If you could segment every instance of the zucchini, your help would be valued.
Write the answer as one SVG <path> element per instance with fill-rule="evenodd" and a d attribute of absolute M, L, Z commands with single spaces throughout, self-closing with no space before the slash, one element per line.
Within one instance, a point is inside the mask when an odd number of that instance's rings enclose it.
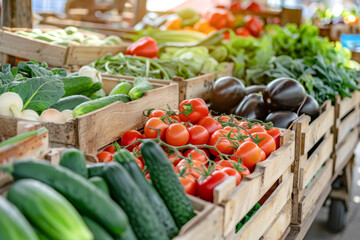
<path fill-rule="evenodd" d="M 141 152 L 149 173 L 152 182 L 154 186 L 164 201 L 170 211 L 176 222 L 178 227 L 180 228 L 191 219 L 195 215 L 194 210 L 190 201 L 186 195 L 184 189 L 175 173 L 171 164 L 163 151 L 160 146 L 153 141 L 149 139 L 145 139 L 142 144 L 141 148 Z"/>
<path fill-rule="evenodd" d="M 145 240 L 162 240 L 169 239 L 166 234 L 165 230 L 145 196 L 124 168 L 119 164 L 115 162 L 109 163 L 104 167 L 103 177 L 108 184 L 112 198 L 123 208 L 127 215 L 130 223 L 138 239 Z M 119 155 L 115 152 L 114 159 Z"/>
<path fill-rule="evenodd" d="M 88 176 L 89 178 L 97 176 L 101 176 L 102 175 L 103 169 L 106 165 L 106 163 L 98 163 L 94 164 L 90 164 L 86 166 L 88 171 Z"/>
<path fill-rule="evenodd" d="M 0 239 L 5 240 L 38 240 L 37 236 L 30 224 L 17 208 L 11 203 L 1 196 L 0 197 Z"/>
<path fill-rule="evenodd" d="M 122 82 L 118 84 L 113 88 L 109 94 L 109 96 L 119 94 L 123 94 L 128 95 L 132 87 L 131 84 L 125 81 L 126 82 Z"/>
<path fill-rule="evenodd" d="M 82 216 L 83 221 L 92 233 L 94 238 L 92 239 L 95 240 L 114 240 L 114 238 L 105 230 L 95 222 L 91 219 L 85 216 Z"/>
<path fill-rule="evenodd" d="M 35 179 L 51 186 L 52 187 L 70 201 L 74 207 L 78 209 L 81 213 L 91 218 L 106 229 L 114 236 L 120 236 L 125 230 L 128 224 L 128 220 L 126 215 L 122 209 L 108 196 L 95 187 L 92 183 L 82 177 L 63 167 L 59 166 L 55 166 L 46 161 L 36 160 L 22 160 L 6 165 L 0 166 L 0 168 L 6 171 L 16 179 L 21 179 L 28 178 Z"/>
<path fill-rule="evenodd" d="M 121 101 L 125 103 L 130 101 L 129 97 L 126 95 L 121 94 L 117 95 L 109 96 L 103 98 L 92 100 L 81 104 L 76 107 L 73 111 L 73 117 L 75 118 L 77 117 L 96 110 L 111 104 L 118 101 Z"/>
<path fill-rule="evenodd" d="M 70 76 L 62 78 L 61 77 L 61 81 L 62 81 L 64 85 L 65 95 L 62 97 L 65 97 L 73 95 L 79 95 L 80 93 L 85 91 L 89 89 L 94 85 L 93 81 L 91 77 L 83 76 Z"/>
<path fill-rule="evenodd" d="M 170 212 L 167 208 L 164 202 L 156 191 L 153 187 L 144 177 L 139 167 L 135 161 L 134 156 L 128 151 L 122 148 L 118 153 L 115 160 L 123 166 L 147 198 L 147 199 L 154 210 L 161 223 L 162 223 L 166 231 L 169 238 L 173 238 L 177 235 L 179 230 Z"/>
<path fill-rule="evenodd" d="M 87 90 L 80 93 L 80 95 L 83 95 L 89 97 L 94 93 L 101 89 L 102 89 L 102 83 L 100 82 L 95 82 L 90 89 Z"/>
<path fill-rule="evenodd" d="M 35 180 L 29 179 L 16 181 L 9 189 L 7 196 L 8 200 L 14 204 L 39 230 L 43 232 L 52 239 L 57 240 L 71 240 L 75 239 L 80 240 L 92 240 L 93 238 L 92 234 L 86 226 L 73 206 L 59 193 L 47 185 Z"/>
<path fill-rule="evenodd" d="M 106 195 L 110 195 L 108 186 L 106 182 L 103 178 L 98 176 L 94 176 L 94 177 L 89 178 L 89 181 L 93 184 L 99 189 L 105 193 Z"/>
<path fill-rule="evenodd" d="M 89 98 L 93 100 L 96 99 L 105 97 L 106 95 L 105 91 L 102 89 L 99 90 L 90 95 Z"/>
<path fill-rule="evenodd" d="M 63 98 L 62 98 L 57 102 L 50 107 L 54 109 L 55 109 L 61 112 L 61 111 L 66 110 L 73 110 L 74 108 L 82 103 L 86 102 L 91 100 L 91 99 L 85 96 L 81 95 L 73 95 Z"/>
<path fill-rule="evenodd" d="M 142 97 L 145 93 L 146 92 L 153 89 L 153 87 L 151 83 L 149 81 L 142 77 L 136 77 L 134 80 L 133 87 L 128 94 L 131 100 L 134 100 L 139 98 Z"/>
<path fill-rule="evenodd" d="M 77 149 L 73 148 L 64 151 L 61 156 L 60 161 L 60 166 L 62 166 L 69 169 L 74 172 L 86 178 L 88 178 L 88 172 L 86 166 L 86 161 L 85 157 L 83 153 Z"/>

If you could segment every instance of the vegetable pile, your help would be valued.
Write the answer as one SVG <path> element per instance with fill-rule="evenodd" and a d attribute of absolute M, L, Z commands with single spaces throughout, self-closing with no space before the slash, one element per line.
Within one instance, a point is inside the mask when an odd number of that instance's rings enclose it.
<path fill-rule="evenodd" d="M 80 31 L 75 27 L 71 26 L 64 29 L 55 30 L 43 32 L 39 29 L 34 29 L 30 32 L 23 31 L 19 31 L 15 32 L 15 33 L 23 36 L 40 40 L 60 45 L 68 46 L 69 44 L 74 45 L 95 46 L 118 45 L 122 45 L 122 40 L 117 36 L 111 35 L 101 40 L 97 35 L 89 33 L 84 33 Z"/>
<path fill-rule="evenodd" d="M 126 150 L 120 150 L 114 156 L 114 163 L 86 165 L 85 156 L 76 149 L 68 149 L 61 155 L 60 166 L 55 166 L 46 161 L 38 160 L 20 160 L 9 165 L 0 166 L 0 170 L 6 171 L 15 178 L 15 183 L 10 186 L 6 199 L 0 195 L 0 218 L 5 224 L 0 224 L 0 239 L 23 239 L 36 240 L 41 239 L 76 240 L 104 240 L 119 239 L 134 240 L 138 239 L 147 240 L 167 240 L 176 236 L 180 228 L 188 222 L 195 215 L 193 207 L 176 175 L 161 148 L 151 140 L 144 140 L 141 149 L 152 181 L 152 185 L 145 179 L 132 154 Z"/>
<path fill-rule="evenodd" d="M 124 80 L 121 86 L 126 85 L 126 89 L 118 86 L 111 92 L 110 96 L 106 96 L 102 86 L 101 75 L 93 68 L 86 66 L 82 67 L 77 73 L 73 73 L 68 75 L 65 69 L 59 68 L 49 69 L 46 63 L 38 63 L 33 60 L 28 62 L 20 62 L 18 66 L 11 68 L 10 64 L 3 65 L 0 74 L 0 115 L 25 119 L 48 122 L 63 123 L 76 117 L 96 110 L 117 101 L 128 102 L 140 98 L 147 91 L 152 89 L 152 85 L 144 78 L 136 78 L 132 86 Z"/>
<path fill-rule="evenodd" d="M 215 118 L 209 115 L 209 109 L 201 98 L 182 101 L 178 110 L 152 110 L 147 113 L 148 119 L 145 125 L 143 134 L 134 130 L 126 131 L 120 141 L 108 147 L 98 155 L 99 162 L 111 162 L 115 158 L 114 153 L 120 149 L 127 149 L 133 153 L 140 168 L 145 172 L 145 176 L 153 181 L 151 171 L 153 164 L 146 159 L 147 153 L 143 148 L 148 139 L 152 139 L 164 149 L 167 156 L 163 161 L 171 163 L 172 167 L 164 172 L 164 176 L 177 174 L 187 194 L 198 196 L 202 199 L 213 202 L 213 189 L 230 176 L 235 176 L 237 186 L 243 177 L 254 171 L 257 162 L 265 161 L 269 155 L 279 147 L 280 130 L 273 128 L 271 124 L 265 124 L 260 121 L 245 119 L 238 119 L 231 115 L 225 115 Z"/>

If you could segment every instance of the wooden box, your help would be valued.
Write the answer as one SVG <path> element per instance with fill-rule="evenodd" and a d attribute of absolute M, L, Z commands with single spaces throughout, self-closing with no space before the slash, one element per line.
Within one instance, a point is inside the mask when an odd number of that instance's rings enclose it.
<path fill-rule="evenodd" d="M 295 150 L 295 160 L 293 168 L 294 176 L 293 212 L 292 221 L 293 224 L 301 224 L 305 219 L 313 210 L 321 195 L 324 191 L 328 191 L 330 185 L 332 166 L 333 162 L 331 158 L 332 148 L 334 140 L 333 134 L 331 132 L 333 128 L 334 118 L 334 108 L 329 100 L 321 106 L 321 114 L 314 120 L 310 124 L 310 117 L 304 115 L 294 122 L 295 138 L 296 147 Z"/>
<path fill-rule="evenodd" d="M 41 122 L 49 131 L 50 146 L 55 148 L 62 147 L 73 147 L 78 148 L 86 154 L 90 160 L 96 161 L 95 155 L 99 149 L 119 139 L 122 134 L 128 130 L 134 129 L 138 129 L 144 126 L 147 118 L 143 115 L 143 111 L 150 108 L 166 108 L 167 106 L 176 107 L 178 103 L 178 85 L 173 83 L 165 83 L 159 84 L 154 84 L 154 89 L 147 92 L 142 98 L 126 103 L 120 102 L 116 102 L 105 107 L 78 117 L 64 124 Z M 22 120 L 10 117 L 0 116 L 0 134 L 7 138 L 14 136 L 17 130 L 17 122 Z M 103 89 L 108 93 L 112 88 L 108 86 L 115 86 L 118 82 L 104 79 L 103 84 Z"/>
<path fill-rule="evenodd" d="M 120 52 L 125 52 L 128 45 L 128 43 L 123 43 L 123 45 L 111 46 L 80 46 L 74 45 L 64 46 L 36 39 L 29 38 L 21 35 L 16 34 L 13 32 L 20 29 L 11 29 L 11 31 L 5 30 L 0 30 L 0 54 L 4 55 L 0 59 L 3 63 L 11 61 L 7 58 L 14 57 L 25 59 L 34 59 L 39 62 L 45 61 L 50 66 L 62 67 L 68 65 L 85 65 L 90 63 L 95 60 L 100 58 L 108 53 L 112 54 L 116 54 Z"/>
<path fill-rule="evenodd" d="M 221 206 L 224 210 L 224 235 L 225 239 L 233 239 L 236 235 L 236 239 L 240 239 L 243 232 L 249 232 L 243 235 L 245 236 L 253 230 L 245 230 L 250 226 L 256 226 L 251 224 L 252 221 L 260 221 L 255 216 L 251 218 L 249 224 L 247 222 L 238 233 L 235 233 L 235 228 L 237 224 L 261 199 L 266 198 L 269 190 L 275 187 L 275 192 L 280 191 L 283 198 L 283 204 L 279 202 L 274 211 L 274 218 L 266 224 L 262 226 L 262 230 L 256 230 L 259 238 L 264 234 L 278 215 L 282 211 L 286 204 L 291 198 L 293 180 L 292 174 L 289 174 L 291 166 L 294 160 L 295 144 L 290 130 L 284 130 L 281 135 L 280 147 L 269 156 L 265 161 L 257 163 L 253 173 L 243 178 L 242 182 L 237 187 L 235 184 L 235 179 L 231 178 L 228 179 L 214 189 L 214 204 Z M 274 207 L 274 202 L 278 198 L 273 195 L 274 201 L 270 196 L 266 205 L 264 204 L 257 214 L 268 215 L 270 210 L 266 210 Z M 279 221 L 283 221 L 283 217 L 279 217 Z M 280 190 L 285 184 L 284 190 Z M 274 229 L 270 230 L 268 231 L 278 231 Z M 270 207 L 264 207 L 268 205 Z"/>

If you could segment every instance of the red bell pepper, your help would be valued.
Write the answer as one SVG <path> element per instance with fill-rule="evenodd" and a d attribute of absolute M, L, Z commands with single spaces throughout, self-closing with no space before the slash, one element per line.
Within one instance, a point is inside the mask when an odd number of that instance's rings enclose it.
<path fill-rule="evenodd" d="M 231 12 L 228 11 L 228 10 L 216 8 L 215 9 L 211 9 L 207 14 L 206 16 L 206 20 L 214 27 L 218 29 L 227 28 L 233 28 L 234 24 L 234 17 Z"/>
<path fill-rule="evenodd" d="M 126 54 L 129 55 L 133 55 L 151 58 L 157 58 L 159 50 L 156 42 L 153 38 L 149 37 L 146 36 L 141 38 L 127 47 Z"/>
<path fill-rule="evenodd" d="M 229 10 L 232 12 L 236 13 L 241 11 L 242 10 L 243 10 L 241 5 L 241 1 L 239 0 L 240 1 L 233 2 L 230 7 Z"/>
<path fill-rule="evenodd" d="M 241 28 L 237 28 L 235 32 L 237 36 L 247 37 L 251 36 L 251 34 L 246 28 L 240 27 Z"/>
<path fill-rule="evenodd" d="M 252 16 L 249 21 L 245 24 L 245 28 L 255 37 L 259 37 L 263 30 L 263 25 L 261 21 L 256 16 Z"/>
<path fill-rule="evenodd" d="M 263 12 L 263 6 L 259 3 L 255 1 L 252 2 L 248 5 L 246 9 L 247 11 L 256 12 Z"/>
<path fill-rule="evenodd" d="M 209 110 L 204 100 L 200 98 L 195 98 L 197 99 L 191 99 L 182 101 L 180 104 L 179 108 L 180 112 L 181 112 L 179 116 L 182 122 L 189 122 L 193 124 L 194 124 L 200 120 L 201 118 L 205 117 L 209 114 Z"/>

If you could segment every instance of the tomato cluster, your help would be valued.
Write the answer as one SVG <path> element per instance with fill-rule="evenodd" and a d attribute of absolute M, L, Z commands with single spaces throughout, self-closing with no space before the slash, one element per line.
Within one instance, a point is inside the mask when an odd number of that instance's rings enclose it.
<path fill-rule="evenodd" d="M 179 179 L 187 193 L 201 198 L 208 201 L 213 201 L 213 189 L 230 176 L 235 177 L 237 186 L 241 182 L 242 178 L 250 174 L 255 168 L 257 162 L 264 161 L 271 153 L 277 149 L 280 135 L 279 129 L 270 128 L 260 123 L 246 120 L 242 121 L 238 120 L 232 116 L 226 116 L 214 117 L 209 114 L 209 110 L 205 102 L 200 98 L 182 101 L 178 110 L 153 110 L 149 115 L 142 134 L 135 130 L 127 131 L 121 138 L 120 145 L 132 151 L 142 169 L 144 168 L 140 151 L 141 139 L 146 138 L 153 138 L 162 146 L 174 168 L 175 172 L 179 175 Z"/>

